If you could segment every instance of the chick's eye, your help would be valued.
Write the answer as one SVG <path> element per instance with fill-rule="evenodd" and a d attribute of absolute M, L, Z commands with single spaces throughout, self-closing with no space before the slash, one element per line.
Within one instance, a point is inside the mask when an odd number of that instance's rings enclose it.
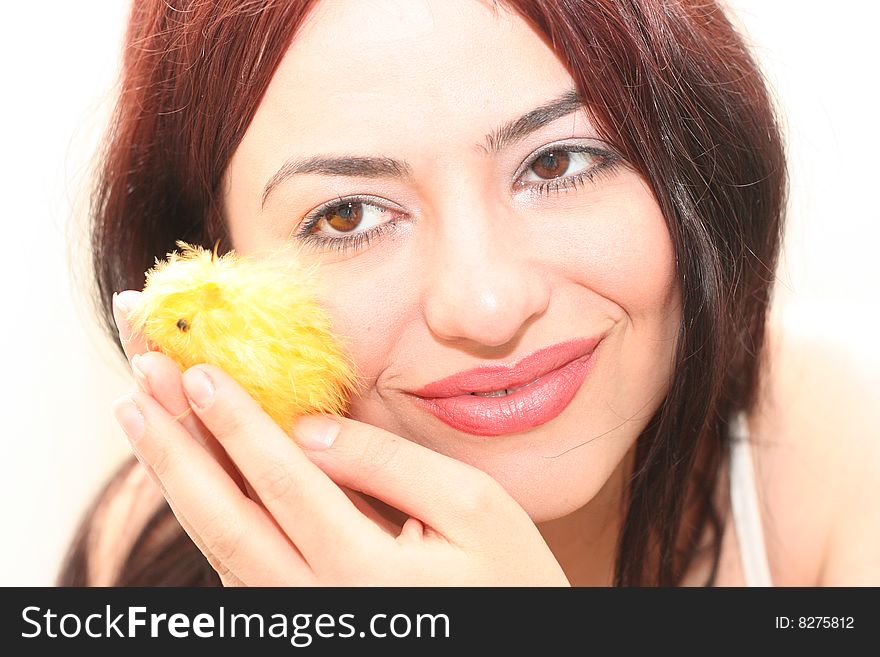
<path fill-rule="evenodd" d="M 188 331 L 190 326 L 188 322 L 184 319 L 183 320 L 182 318 L 177 321 L 176 325 L 178 329 L 183 332 L 187 332 Z"/>

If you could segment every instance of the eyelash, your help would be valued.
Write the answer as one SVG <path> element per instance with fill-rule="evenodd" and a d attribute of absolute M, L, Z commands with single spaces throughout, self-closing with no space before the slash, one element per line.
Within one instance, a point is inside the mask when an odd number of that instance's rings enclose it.
<path fill-rule="evenodd" d="M 530 186 L 538 196 L 550 196 L 551 192 L 555 194 L 568 189 L 575 189 L 579 186 L 583 187 L 588 182 L 592 182 L 604 175 L 608 175 L 614 171 L 620 163 L 620 157 L 607 150 L 585 145 L 576 145 L 554 144 L 543 149 L 532 156 L 520 176 L 526 172 L 541 158 L 547 154 L 555 152 L 576 153 L 586 153 L 597 158 L 601 162 L 582 172 L 571 176 L 550 179 L 540 183 L 529 183 L 518 182 L 518 186 Z"/>
<path fill-rule="evenodd" d="M 319 248 L 327 247 L 340 253 L 353 252 L 371 244 L 373 240 L 387 234 L 393 233 L 398 227 L 398 221 L 389 221 L 347 237 L 332 237 L 310 232 L 322 218 L 344 205 L 361 203 L 378 206 L 374 197 L 356 195 L 343 198 L 338 198 L 317 208 L 306 216 L 301 229 L 295 232 L 296 237 Z M 553 144 L 534 154 L 521 172 L 520 177 L 526 173 L 542 157 L 552 152 L 586 153 L 600 159 L 599 163 L 580 173 L 565 177 L 550 179 L 540 183 L 528 183 L 517 180 L 518 187 L 531 187 L 535 195 L 542 196 L 561 193 L 566 190 L 585 186 L 587 182 L 593 182 L 602 176 L 611 174 L 620 164 L 620 158 L 612 152 L 594 147 L 582 145 Z"/>
<path fill-rule="evenodd" d="M 355 195 L 341 198 L 323 205 L 307 215 L 300 230 L 296 231 L 296 237 L 319 248 L 328 247 L 342 253 L 359 250 L 364 245 L 369 246 L 373 240 L 381 236 L 394 232 L 398 227 L 398 221 L 389 221 L 378 225 L 366 231 L 360 232 L 348 237 L 330 237 L 319 234 L 309 234 L 313 227 L 325 216 L 344 205 L 361 203 L 378 206 L 374 197 Z"/>

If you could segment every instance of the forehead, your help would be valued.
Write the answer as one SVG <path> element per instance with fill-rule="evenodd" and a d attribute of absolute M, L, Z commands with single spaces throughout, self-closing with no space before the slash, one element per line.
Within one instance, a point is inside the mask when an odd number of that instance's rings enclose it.
<path fill-rule="evenodd" d="M 325 0 L 316 5 L 300 29 L 275 74 L 252 124 L 252 132 L 265 134 L 264 148 L 279 147 L 279 125 L 301 148 L 380 149 L 389 137 L 412 138 L 418 135 L 430 135 L 436 148 L 442 139 L 459 140 L 490 132 L 499 122 L 513 118 L 556 97 L 573 86 L 570 75 L 541 37 L 518 15 L 499 5 L 479 0 Z"/>

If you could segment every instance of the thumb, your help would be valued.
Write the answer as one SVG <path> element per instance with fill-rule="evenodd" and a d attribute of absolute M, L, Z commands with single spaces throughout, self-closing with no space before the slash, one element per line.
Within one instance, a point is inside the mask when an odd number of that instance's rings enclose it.
<path fill-rule="evenodd" d="M 473 535 L 475 526 L 482 526 L 484 534 L 487 521 L 494 523 L 509 516 L 512 507 L 526 513 L 493 478 L 481 470 L 374 426 L 344 417 L 333 416 L 331 420 L 342 427 L 335 439 L 328 443 L 322 430 L 329 419 L 319 415 L 301 417 L 293 428 L 292 434 L 310 459 L 338 484 L 370 495 L 420 520 L 455 544 Z"/>

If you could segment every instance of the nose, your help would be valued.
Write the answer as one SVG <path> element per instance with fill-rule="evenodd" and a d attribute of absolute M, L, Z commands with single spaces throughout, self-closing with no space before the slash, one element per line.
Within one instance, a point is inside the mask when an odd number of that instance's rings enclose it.
<path fill-rule="evenodd" d="M 427 268 L 423 291 L 423 313 L 430 330 L 440 339 L 448 341 L 466 340 L 482 345 L 495 347 L 510 343 L 531 319 L 543 313 L 549 305 L 550 286 L 526 240 L 503 204 L 471 203 L 466 207 L 451 207 L 431 225 L 435 227 L 426 260 Z"/>

